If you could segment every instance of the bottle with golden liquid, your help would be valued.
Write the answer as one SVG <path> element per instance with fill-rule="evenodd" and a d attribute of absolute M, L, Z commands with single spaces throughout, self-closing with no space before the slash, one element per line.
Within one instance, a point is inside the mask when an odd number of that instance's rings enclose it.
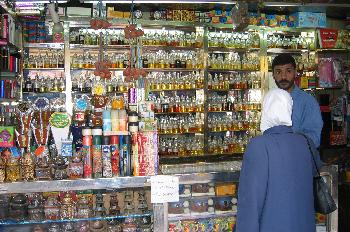
<path fill-rule="evenodd" d="M 20 169 L 19 161 L 18 158 L 11 155 L 12 156 L 8 158 L 6 164 L 6 182 L 15 182 L 21 180 Z"/>

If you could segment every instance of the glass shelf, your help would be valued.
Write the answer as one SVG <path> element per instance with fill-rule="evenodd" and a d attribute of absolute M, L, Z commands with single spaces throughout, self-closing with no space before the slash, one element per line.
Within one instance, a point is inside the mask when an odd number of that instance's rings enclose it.
<path fill-rule="evenodd" d="M 83 218 L 63 219 L 56 220 L 52 220 L 32 221 L 26 221 L 6 220 L 2 220 L 0 221 L 0 225 L 19 225 L 38 224 L 57 223 L 72 222 L 85 221 L 104 220 L 118 219 L 131 218 L 136 218 L 152 216 L 154 214 L 150 213 L 146 213 L 144 214 L 132 214 L 128 215 L 108 216 L 103 217 Z"/>
<path fill-rule="evenodd" d="M 17 193 L 47 192 L 60 191 L 88 190 L 93 189 L 114 189 L 123 188 L 140 187 L 144 187 L 146 182 L 148 181 L 149 177 L 145 176 L 140 176 L 136 177 L 124 177 L 104 178 L 88 179 L 66 180 L 58 180 L 38 181 L 20 182 L 4 183 L 0 183 L 0 194 Z"/>
<path fill-rule="evenodd" d="M 187 114 L 200 113 L 204 113 L 204 111 L 195 111 L 191 112 L 165 112 L 155 113 L 155 115 L 160 115 L 175 114 Z"/>
<path fill-rule="evenodd" d="M 40 71 L 51 70 L 60 70 L 64 71 L 64 68 L 24 68 L 24 70 L 36 70 Z"/>
<path fill-rule="evenodd" d="M 64 47 L 64 43 L 25 43 L 24 46 L 24 48 L 35 48 L 52 49 L 63 49 Z"/>
<path fill-rule="evenodd" d="M 228 130 L 214 131 L 207 131 L 210 133 L 218 133 L 233 132 L 240 132 L 251 131 L 249 130 L 253 131 L 255 129 L 243 129 L 239 130 Z"/>
<path fill-rule="evenodd" d="M 0 77 L 3 78 L 7 78 L 7 79 L 11 78 L 15 78 L 17 76 L 17 72 L 4 71 L 0 71 Z"/>
<path fill-rule="evenodd" d="M 214 53 L 216 52 L 220 53 L 218 52 L 236 52 L 240 53 L 251 52 L 255 52 L 260 50 L 260 48 L 238 48 L 222 47 L 209 47 L 208 49 L 209 51 Z"/>
<path fill-rule="evenodd" d="M 168 220 L 171 221 L 188 220 L 204 219 L 209 218 L 216 218 L 227 217 L 231 217 L 236 216 L 237 212 L 229 211 L 230 212 L 220 213 L 209 213 L 205 214 L 189 215 L 173 215 L 168 217 Z"/>
<path fill-rule="evenodd" d="M 160 89 L 162 90 L 151 89 L 150 92 L 156 92 L 171 91 L 189 91 L 202 90 L 202 88 L 193 88 L 189 89 Z"/>
<path fill-rule="evenodd" d="M 174 135 L 179 135 L 194 134 L 198 134 L 203 135 L 203 132 L 190 132 L 176 133 L 159 133 L 158 131 L 158 135 L 164 136 L 167 135 L 171 136 Z"/>
<path fill-rule="evenodd" d="M 230 69 L 208 69 L 209 72 L 221 72 L 225 73 L 224 72 L 228 73 L 235 72 L 258 72 L 261 70 L 248 70 L 236 69 L 238 70 Z"/>

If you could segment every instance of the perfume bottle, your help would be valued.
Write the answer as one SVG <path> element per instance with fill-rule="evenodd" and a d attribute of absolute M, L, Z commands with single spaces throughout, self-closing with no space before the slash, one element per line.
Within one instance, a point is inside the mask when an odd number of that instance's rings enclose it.
<path fill-rule="evenodd" d="M 36 168 L 35 167 L 36 176 L 37 180 L 51 180 L 52 178 L 51 168 L 50 163 L 51 165 L 50 158 L 47 156 L 42 156 L 37 159 Z"/>
<path fill-rule="evenodd" d="M 83 177 L 83 162 L 80 154 L 78 153 L 80 152 L 74 152 L 70 163 L 69 166 L 69 178 L 72 179 L 78 179 Z"/>
<path fill-rule="evenodd" d="M 30 201 L 29 205 L 28 206 L 28 219 L 30 220 L 39 221 L 43 220 L 45 216 L 44 211 L 43 199 L 41 194 L 34 194 L 34 195 Z"/>
<path fill-rule="evenodd" d="M 15 220 L 24 220 L 27 218 L 28 214 L 28 206 L 27 197 L 23 194 L 18 194 L 14 196 L 13 196 L 10 201 L 9 215 L 10 217 L 11 218 Z"/>
<path fill-rule="evenodd" d="M 92 213 L 91 208 L 90 210 L 89 199 L 87 197 L 83 196 L 81 196 L 78 201 L 77 204 L 77 212 L 76 217 L 79 218 L 87 218 L 91 217 Z"/>
<path fill-rule="evenodd" d="M 11 155 L 11 157 L 7 160 L 6 167 L 6 181 L 8 182 L 12 182 L 19 181 L 21 177 L 20 174 L 20 167 L 19 163 L 18 158 Z"/>
<path fill-rule="evenodd" d="M 70 194 L 68 193 L 66 193 L 64 197 L 63 197 L 61 201 L 60 212 L 60 218 L 63 219 L 71 219 L 74 217 L 75 213 L 75 205 L 73 200 Z"/>
<path fill-rule="evenodd" d="M 26 181 L 33 180 L 35 179 L 35 175 L 34 177 L 35 171 L 35 162 L 33 157 L 31 153 L 27 152 L 21 158 L 21 163 L 22 179 Z"/>
<path fill-rule="evenodd" d="M 125 194 L 124 197 L 124 213 L 126 214 L 130 214 L 134 212 L 133 195 L 133 191 L 125 191 L 124 194 Z"/>
<path fill-rule="evenodd" d="M 58 197 L 53 195 L 48 197 L 45 203 L 44 210 L 45 214 L 45 218 L 48 220 L 58 220 L 60 215 L 60 206 L 59 202 L 57 198 Z"/>
<path fill-rule="evenodd" d="M 137 225 L 135 223 L 133 218 L 126 218 L 122 226 L 123 230 L 123 232 L 136 232 L 137 230 Z"/>
<path fill-rule="evenodd" d="M 100 218 L 105 216 L 106 214 L 106 208 L 104 207 L 104 203 L 103 196 L 101 193 L 97 193 L 95 196 L 96 198 L 95 202 L 95 206 L 93 210 L 94 212 L 94 216 Z M 90 230 L 94 232 L 101 232 L 106 230 L 106 221 L 102 220 L 97 220 L 95 221 L 91 221 L 90 224 Z"/>
<path fill-rule="evenodd" d="M 109 212 L 109 216 L 116 216 L 120 214 L 120 208 L 118 204 L 117 194 L 111 194 L 110 197 L 110 203 Z"/>
<path fill-rule="evenodd" d="M 6 160 L 4 158 L 0 157 L 0 183 L 1 183 L 5 181 L 6 173 Z"/>
<path fill-rule="evenodd" d="M 145 195 L 145 191 L 139 191 L 138 194 L 138 204 L 137 208 L 139 212 L 144 213 L 148 212 L 149 211 L 148 208 L 147 201 Z"/>
<path fill-rule="evenodd" d="M 54 168 L 53 175 L 55 180 L 58 180 L 67 179 L 67 167 L 66 160 L 61 156 L 57 156 L 55 159 L 53 167 Z"/>
<path fill-rule="evenodd" d="M 10 199 L 8 195 L 4 194 L 2 195 L 0 195 L 0 220 L 4 220 L 8 219 L 9 215 L 9 203 Z"/>

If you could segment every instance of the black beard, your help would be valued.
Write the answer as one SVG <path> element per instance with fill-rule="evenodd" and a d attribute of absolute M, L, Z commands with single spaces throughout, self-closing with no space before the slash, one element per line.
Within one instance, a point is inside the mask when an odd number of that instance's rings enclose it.
<path fill-rule="evenodd" d="M 278 87 L 279 88 L 284 90 L 288 90 L 294 85 L 294 81 L 283 80 L 279 81 L 279 82 L 275 80 L 275 82 Z M 287 84 L 289 85 L 284 85 Z"/>

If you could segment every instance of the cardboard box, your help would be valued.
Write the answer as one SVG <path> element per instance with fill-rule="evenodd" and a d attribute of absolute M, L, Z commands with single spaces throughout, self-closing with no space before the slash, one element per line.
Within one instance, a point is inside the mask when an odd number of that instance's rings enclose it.
<path fill-rule="evenodd" d="M 326 13 L 322 13 L 306 12 L 298 12 L 292 15 L 295 16 L 295 26 L 298 27 L 308 27 L 312 28 L 317 27 L 325 27 L 327 26 L 326 21 Z"/>

